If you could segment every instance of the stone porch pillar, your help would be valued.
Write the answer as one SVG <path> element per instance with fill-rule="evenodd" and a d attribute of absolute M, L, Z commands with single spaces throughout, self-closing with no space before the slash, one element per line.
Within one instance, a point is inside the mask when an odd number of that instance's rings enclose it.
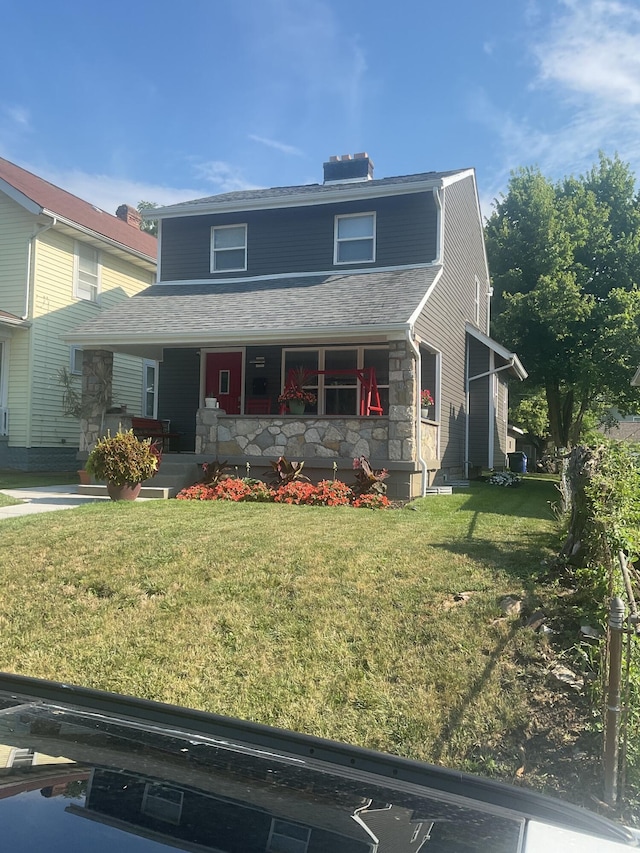
<path fill-rule="evenodd" d="M 396 461 L 410 461 L 417 462 L 416 429 L 416 416 L 417 382 L 415 356 L 406 340 L 389 342 L 389 459 Z"/>
<path fill-rule="evenodd" d="M 99 437 L 104 434 L 104 419 L 107 409 L 111 406 L 112 396 L 113 368 L 113 353 L 105 350 L 83 350 L 82 402 L 82 415 L 80 423 L 81 430 L 79 452 L 86 453 L 92 449 Z"/>

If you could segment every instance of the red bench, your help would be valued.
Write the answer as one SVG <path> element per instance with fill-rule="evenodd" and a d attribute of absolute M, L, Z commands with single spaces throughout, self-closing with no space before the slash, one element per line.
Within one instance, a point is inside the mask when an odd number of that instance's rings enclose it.
<path fill-rule="evenodd" d="M 132 417 L 132 429 L 136 437 L 142 439 L 151 438 L 154 443 L 159 443 L 163 452 L 169 452 L 172 438 L 174 440 L 176 452 L 179 452 L 180 433 L 168 431 L 166 422 L 156 419 L 140 417 Z"/>

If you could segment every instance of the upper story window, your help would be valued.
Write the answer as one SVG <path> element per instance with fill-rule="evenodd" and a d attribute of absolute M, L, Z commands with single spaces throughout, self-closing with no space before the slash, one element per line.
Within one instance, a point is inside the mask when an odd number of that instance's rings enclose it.
<path fill-rule="evenodd" d="M 375 242 L 376 220 L 375 213 L 339 215 L 335 217 L 335 233 L 334 264 L 342 264 L 375 261 Z"/>
<path fill-rule="evenodd" d="M 100 254 L 98 250 L 84 243 L 76 242 L 75 246 L 74 267 L 74 294 L 76 298 L 94 302 L 98 301 L 100 290 Z"/>
<path fill-rule="evenodd" d="M 211 272 L 236 271 L 243 271 L 247 269 L 247 224 L 242 225 L 220 226 L 212 226 L 211 243 Z"/>

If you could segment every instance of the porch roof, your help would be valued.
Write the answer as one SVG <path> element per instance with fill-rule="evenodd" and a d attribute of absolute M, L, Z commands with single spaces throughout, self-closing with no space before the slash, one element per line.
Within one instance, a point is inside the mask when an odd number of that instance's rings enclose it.
<path fill-rule="evenodd" d="M 300 338 L 310 334 L 380 334 L 406 329 L 415 310 L 420 305 L 440 270 L 439 266 L 343 275 L 292 276 L 280 278 L 227 283 L 187 282 L 154 285 L 81 326 L 65 337 L 68 342 L 89 346 L 111 348 L 126 344 L 181 345 L 210 345 L 215 342 Z"/>

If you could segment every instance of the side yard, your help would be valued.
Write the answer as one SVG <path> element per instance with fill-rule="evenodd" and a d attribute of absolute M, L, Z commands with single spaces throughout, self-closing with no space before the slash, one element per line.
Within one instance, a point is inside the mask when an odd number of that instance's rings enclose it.
<path fill-rule="evenodd" d="M 587 712 L 580 698 L 550 684 L 547 676 L 554 654 L 544 638 L 525 625 L 528 616 L 542 605 L 551 616 L 558 589 L 545 577 L 545 561 L 558 549 L 558 530 L 551 506 L 557 495 L 554 482 L 527 478 L 518 490 L 479 484 L 452 496 L 429 497 L 397 512 L 221 502 L 111 503 L 3 522 L 2 598 L 0 602 L 0 668 L 200 708 L 560 791 L 579 801 L 597 770 L 598 739 L 586 731 Z M 522 600 L 522 614 L 506 615 L 498 604 L 506 596 Z"/>

